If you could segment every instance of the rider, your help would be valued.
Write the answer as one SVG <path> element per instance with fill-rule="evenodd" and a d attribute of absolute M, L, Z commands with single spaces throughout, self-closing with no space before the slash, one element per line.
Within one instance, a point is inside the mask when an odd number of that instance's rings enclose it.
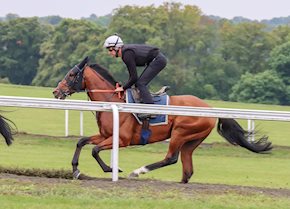
<path fill-rule="evenodd" d="M 104 47 L 109 50 L 109 54 L 113 57 L 121 57 L 123 61 L 126 65 L 129 73 L 129 78 L 126 84 L 121 87 L 119 87 L 114 91 L 118 92 L 123 91 L 129 88 L 134 84 L 139 89 L 141 98 L 143 103 L 148 104 L 152 104 L 154 103 L 151 95 L 147 87 L 149 83 L 161 70 L 165 68 L 167 61 L 164 55 L 160 51 L 157 47 L 147 45 L 143 44 L 124 44 L 122 40 L 119 35 L 115 34 L 110 36 L 105 40 Z M 139 77 L 138 76 L 136 68 L 138 66 L 145 66 L 145 68 Z M 137 115 L 141 118 L 146 118 L 150 117 L 150 114 L 142 113 Z"/>

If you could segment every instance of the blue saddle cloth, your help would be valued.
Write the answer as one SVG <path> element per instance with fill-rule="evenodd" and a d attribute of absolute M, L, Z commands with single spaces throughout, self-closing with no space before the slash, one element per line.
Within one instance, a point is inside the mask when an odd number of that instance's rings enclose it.
<path fill-rule="evenodd" d="M 150 119 L 149 122 L 150 125 L 164 125 L 168 123 L 168 115 L 156 115 L 156 118 Z M 157 96 L 155 94 L 153 97 L 154 104 L 163 105 L 168 105 L 169 103 L 169 96 L 165 93 Z M 126 90 L 126 102 L 129 103 L 136 103 L 132 92 L 133 90 L 129 88 L 129 89 Z M 138 118 L 137 114 L 133 113 L 133 114 L 139 123 L 142 124 L 142 121 Z"/>

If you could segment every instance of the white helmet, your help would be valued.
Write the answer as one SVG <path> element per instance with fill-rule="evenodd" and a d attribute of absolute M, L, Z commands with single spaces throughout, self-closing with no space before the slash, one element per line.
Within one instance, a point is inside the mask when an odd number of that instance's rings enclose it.
<path fill-rule="evenodd" d="M 119 36 L 115 34 L 115 35 L 110 36 L 106 39 L 104 44 L 103 47 L 106 48 L 112 47 L 117 48 L 119 48 L 123 46 L 124 45 L 122 39 L 119 37 L 121 36 Z"/>

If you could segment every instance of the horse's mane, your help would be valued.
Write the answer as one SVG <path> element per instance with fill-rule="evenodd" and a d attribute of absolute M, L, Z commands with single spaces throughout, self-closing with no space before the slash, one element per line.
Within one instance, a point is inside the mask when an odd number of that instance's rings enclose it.
<path fill-rule="evenodd" d="M 109 72 L 108 70 L 98 64 L 90 64 L 89 67 L 90 67 L 94 70 L 110 83 L 114 86 L 115 86 L 117 82 Z"/>

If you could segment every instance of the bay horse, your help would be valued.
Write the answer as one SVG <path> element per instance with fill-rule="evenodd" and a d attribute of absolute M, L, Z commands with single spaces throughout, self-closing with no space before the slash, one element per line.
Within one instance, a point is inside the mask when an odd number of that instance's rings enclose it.
<path fill-rule="evenodd" d="M 0 132 L 1 134 L 4 138 L 6 142 L 6 143 L 8 146 L 12 144 L 13 138 L 12 131 L 13 129 L 11 125 L 10 124 L 11 122 L 14 126 L 15 125 L 12 121 L 1 115 L 0 116 Z"/>
<path fill-rule="evenodd" d="M 208 117 L 198 117 L 180 116 L 168 115 L 168 125 L 156 126 L 151 126 L 152 135 L 150 137 L 148 143 L 153 143 L 168 139 L 170 138 L 168 152 L 163 160 L 142 167 L 133 171 L 129 177 L 137 177 L 150 171 L 176 163 L 180 153 L 182 164 L 182 183 L 187 183 L 193 174 L 192 153 L 211 132 L 215 126 L 217 119 Z M 75 92 L 86 91 L 91 101 L 120 102 L 125 102 L 124 99 L 120 98 L 114 92 L 117 83 L 107 70 L 98 64 L 89 65 L 87 56 L 82 62 L 70 69 L 64 78 L 53 91 L 54 97 L 58 99 L 64 99 Z M 97 112 L 96 117 L 97 123 L 99 127 L 99 134 L 88 137 L 83 137 L 78 141 L 72 161 L 73 178 L 78 178 L 80 174 L 78 167 L 78 162 L 82 147 L 88 144 L 93 144 L 92 154 L 104 172 L 112 172 L 112 168 L 107 165 L 100 157 L 99 152 L 103 150 L 107 150 L 112 148 L 113 125 L 112 112 Z M 256 153 L 263 153 L 271 150 L 271 142 L 268 141 L 268 137 L 264 136 L 253 142 L 248 141 L 247 137 L 252 134 L 243 129 L 234 119 L 218 118 L 217 130 L 220 135 L 233 145 L 238 145 Z M 131 113 L 120 113 L 119 120 L 119 147 L 125 147 L 129 146 L 140 145 L 140 138 L 141 126 Z M 200 107 L 211 107 L 199 98 L 189 95 L 180 95 L 178 96 L 170 96 L 170 105 Z"/>

